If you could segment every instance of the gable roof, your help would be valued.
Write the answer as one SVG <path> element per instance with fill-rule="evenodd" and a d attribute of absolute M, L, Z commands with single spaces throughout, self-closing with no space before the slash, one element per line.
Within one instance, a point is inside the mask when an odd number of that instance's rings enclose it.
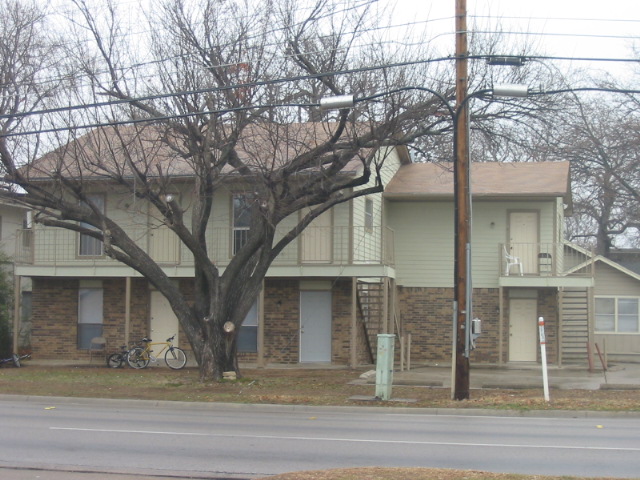
<path fill-rule="evenodd" d="M 569 273 L 573 273 L 589 266 L 592 262 L 595 263 L 600 262 L 607 265 L 624 274 L 640 282 L 640 274 L 639 274 L 612 260 L 601 255 L 596 255 L 591 258 L 592 254 L 590 251 L 571 242 L 565 242 L 565 246 L 585 255 L 588 259 L 584 262 L 573 267 Z"/>
<path fill-rule="evenodd" d="M 514 163 L 480 162 L 471 164 L 471 187 L 473 197 L 563 197 L 566 203 L 570 203 L 570 189 L 569 162 L 522 162 Z M 454 191 L 453 164 L 415 163 L 400 168 L 385 190 L 385 198 L 394 199 L 451 198 Z"/>
<path fill-rule="evenodd" d="M 174 142 L 182 151 L 189 149 L 184 140 L 157 126 L 134 126 L 97 128 L 24 166 L 21 170 L 33 180 L 50 180 L 53 173 L 59 172 L 68 177 L 90 179 L 105 178 L 105 167 L 126 177 L 132 175 L 132 164 L 151 177 L 159 175 L 175 177 L 193 177 L 195 172 L 192 160 L 176 148 L 172 148 L 169 144 Z M 267 172 L 279 169 L 293 159 L 327 142 L 334 134 L 338 127 L 336 122 L 309 122 L 279 125 L 275 123 L 253 124 L 244 128 L 236 144 L 235 151 L 239 159 L 252 169 Z M 342 168 L 341 173 L 348 174 L 359 171 L 362 167 L 361 157 L 368 157 L 376 152 L 376 148 L 362 147 L 357 155 Z M 346 138 L 352 138 L 365 131 L 366 125 L 357 124 L 347 127 Z M 394 147 L 402 164 L 411 163 L 406 146 Z M 232 176 L 237 171 L 230 165 L 225 163 L 220 173 Z M 334 151 L 339 153 L 347 144 L 340 140 L 334 147 Z M 214 156 L 220 155 L 222 151 L 211 148 Z M 221 131 L 221 146 L 227 132 Z"/>

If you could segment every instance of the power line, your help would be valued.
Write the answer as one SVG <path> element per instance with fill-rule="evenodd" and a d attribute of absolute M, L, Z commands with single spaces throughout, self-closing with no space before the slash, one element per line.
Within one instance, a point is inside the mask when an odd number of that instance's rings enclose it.
<path fill-rule="evenodd" d="M 1 114 L 0 118 L 23 118 L 29 116 L 41 115 L 121 105 L 170 98 L 187 95 L 193 95 L 220 92 L 230 90 L 257 87 L 281 83 L 316 79 L 328 76 L 345 75 L 396 67 L 455 60 L 452 56 L 438 58 L 373 66 L 292 77 L 287 77 L 260 81 L 207 88 L 144 96 L 127 99 L 115 100 L 37 110 L 13 114 Z M 639 63 L 640 59 L 618 59 L 587 57 L 526 56 L 468 55 L 468 59 L 488 60 L 499 57 L 512 57 L 527 60 L 554 60 L 618 62 Z M 200 115 L 221 113 L 215 110 L 190 113 L 182 115 L 176 114 L 164 117 L 155 117 L 151 119 L 141 119 L 139 122 L 166 120 L 172 118 L 190 117 Z M 90 128 L 103 125 L 102 123 L 73 127 L 4 134 L 5 137 L 59 131 L 71 128 Z M 265 106 L 264 108 L 279 106 L 317 106 L 317 104 L 278 104 Z M 228 112 L 257 108 L 257 107 L 242 107 L 235 109 L 224 109 Z M 136 121 L 130 120 L 116 123 L 116 125 L 126 123 L 139 123 Z"/>
<path fill-rule="evenodd" d="M 103 102 L 99 102 L 31 111 L 13 114 L 1 114 L 0 118 L 21 118 L 30 116 L 73 111 L 110 106 L 114 106 L 136 102 L 141 102 L 176 97 L 186 95 L 193 95 L 225 91 L 230 90 L 264 86 L 282 83 L 316 79 L 329 76 L 345 75 L 398 67 L 438 62 L 443 61 L 449 61 L 453 59 L 452 57 L 442 57 L 438 58 L 403 62 L 389 64 L 372 66 L 313 74 L 302 75 L 293 77 L 286 77 L 274 79 L 200 89 L 158 94 L 119 100 L 112 100 Z"/>

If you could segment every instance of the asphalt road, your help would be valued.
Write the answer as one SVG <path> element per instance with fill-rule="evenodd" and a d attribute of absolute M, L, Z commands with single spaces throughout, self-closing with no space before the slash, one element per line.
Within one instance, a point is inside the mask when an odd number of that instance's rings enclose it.
<path fill-rule="evenodd" d="M 186 476 L 202 478 L 251 478 L 290 471 L 359 466 L 437 467 L 533 474 L 596 476 L 635 478 L 640 476 L 640 418 L 601 417 L 573 418 L 569 415 L 555 418 L 494 416 L 439 415 L 405 409 L 296 407 L 165 403 L 160 404 L 131 401 L 95 401 L 60 399 L 13 401 L 5 398 L 0 402 L 0 468 L 37 468 L 94 472 L 120 472 Z"/>

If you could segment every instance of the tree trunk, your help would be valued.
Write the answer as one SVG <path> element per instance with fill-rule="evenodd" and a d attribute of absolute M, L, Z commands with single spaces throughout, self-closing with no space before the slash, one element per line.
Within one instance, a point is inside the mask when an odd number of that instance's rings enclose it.
<path fill-rule="evenodd" d="M 238 379 L 240 375 L 236 352 L 236 337 L 235 332 L 230 334 L 225 332 L 225 333 L 213 336 L 209 336 L 208 341 L 204 343 L 200 357 L 199 371 L 201 381 L 219 381 L 223 379 L 224 372 L 235 372 Z"/>

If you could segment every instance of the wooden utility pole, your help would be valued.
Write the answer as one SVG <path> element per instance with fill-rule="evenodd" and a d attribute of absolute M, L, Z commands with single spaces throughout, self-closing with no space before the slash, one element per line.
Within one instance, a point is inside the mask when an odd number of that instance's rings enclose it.
<path fill-rule="evenodd" d="M 456 108 L 454 131 L 454 189 L 455 223 L 454 286 L 455 358 L 455 377 L 453 399 L 462 400 L 469 398 L 469 361 L 466 343 L 469 311 L 471 307 L 470 274 L 470 245 L 471 217 L 469 141 L 468 94 L 468 57 L 467 34 L 467 0 L 456 0 L 455 26 L 456 34 Z"/>

